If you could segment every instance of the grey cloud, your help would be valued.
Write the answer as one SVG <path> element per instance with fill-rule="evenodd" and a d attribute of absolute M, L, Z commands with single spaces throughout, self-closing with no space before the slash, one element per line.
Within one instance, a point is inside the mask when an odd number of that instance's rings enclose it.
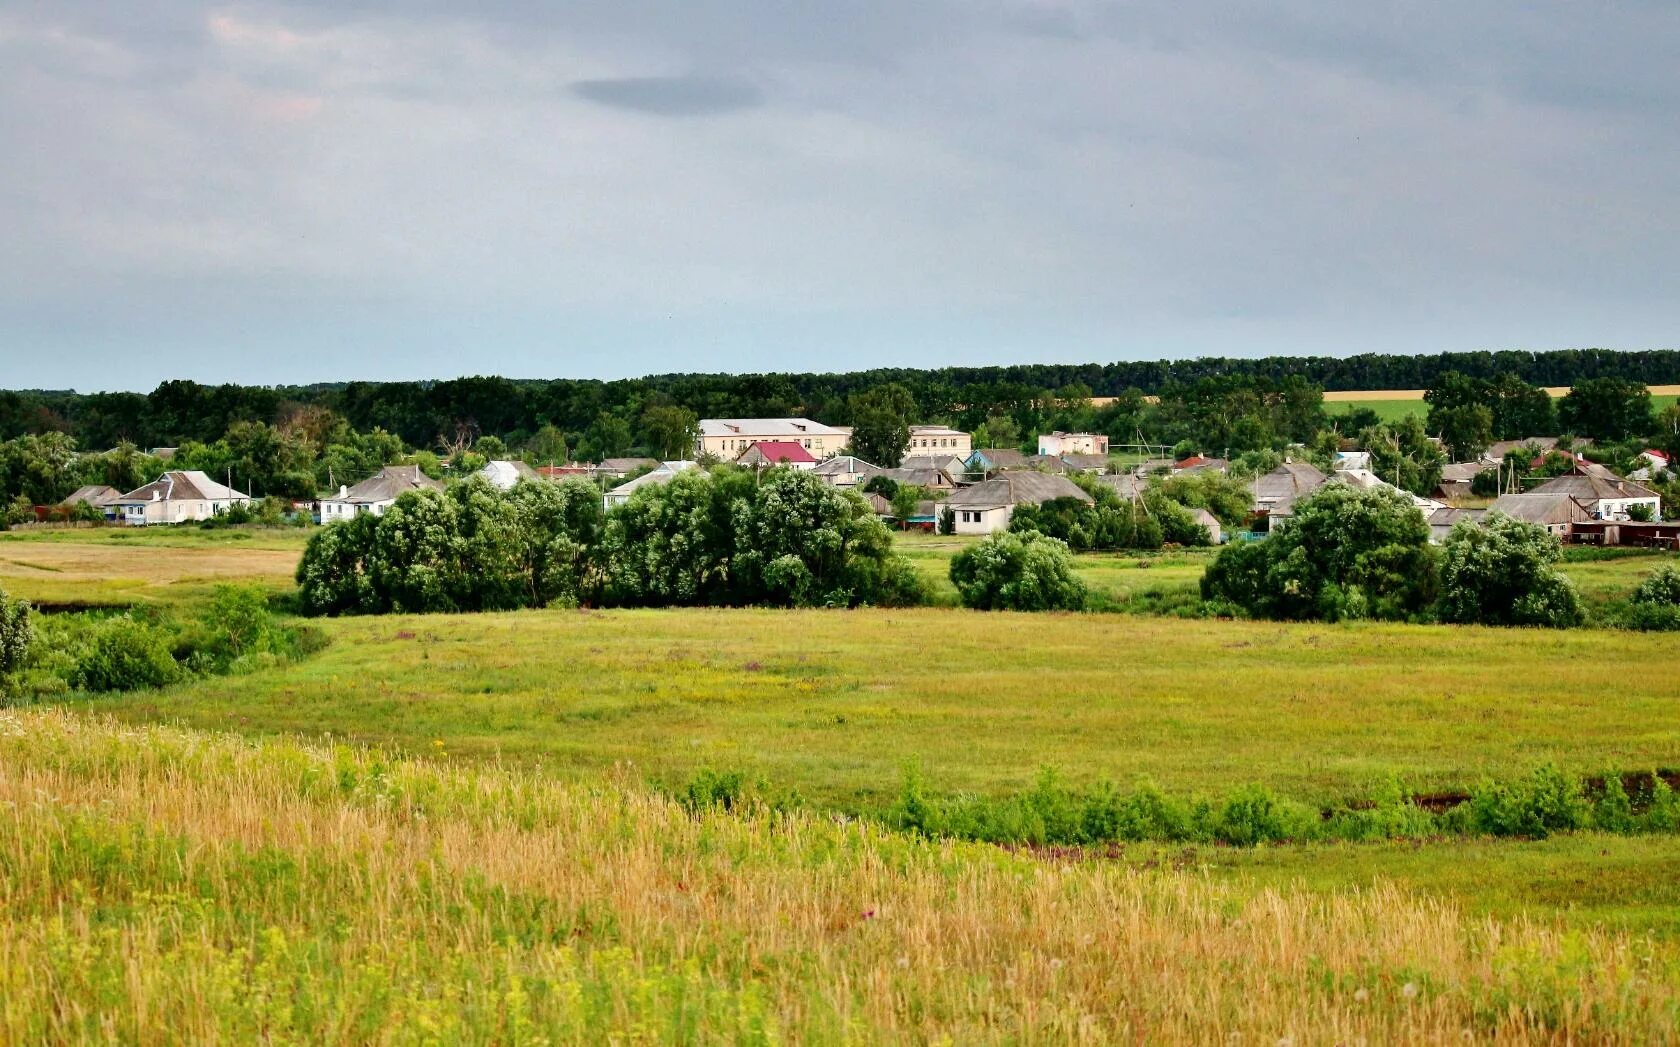
<path fill-rule="evenodd" d="M 744 80 L 691 75 L 687 76 L 645 77 L 580 80 L 571 84 L 571 90 L 578 96 L 603 105 L 667 117 L 705 116 L 751 109 L 763 103 L 763 95 L 758 87 Z"/>

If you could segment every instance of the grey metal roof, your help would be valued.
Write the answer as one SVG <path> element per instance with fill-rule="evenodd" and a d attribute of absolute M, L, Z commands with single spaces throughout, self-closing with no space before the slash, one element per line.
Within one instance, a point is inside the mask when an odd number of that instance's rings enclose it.
<path fill-rule="evenodd" d="M 1059 498 L 1075 498 L 1088 503 L 1092 502 L 1091 496 L 1064 476 L 1023 470 L 1005 472 L 994 478 L 956 491 L 947 499 L 946 504 L 954 506 L 985 507 L 1025 504 L 1036 504 Z"/>
<path fill-rule="evenodd" d="M 371 504 L 393 501 L 402 494 L 412 490 L 427 489 L 443 490 L 443 484 L 425 474 L 418 465 L 385 466 L 374 475 L 349 488 L 343 495 L 322 499 L 323 501 L 346 502 L 357 504 Z"/>

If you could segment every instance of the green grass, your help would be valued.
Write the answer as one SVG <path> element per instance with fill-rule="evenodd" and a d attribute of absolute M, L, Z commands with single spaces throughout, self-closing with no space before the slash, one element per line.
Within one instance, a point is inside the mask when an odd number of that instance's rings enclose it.
<path fill-rule="evenodd" d="M 1327 416 L 1333 419 L 1338 415 L 1344 415 L 1358 408 L 1367 408 L 1375 412 L 1382 422 L 1394 422 L 1409 417 L 1426 417 L 1428 412 L 1428 403 L 1420 399 L 1375 399 L 1371 400 L 1360 400 L 1327 402 L 1324 407 Z"/>

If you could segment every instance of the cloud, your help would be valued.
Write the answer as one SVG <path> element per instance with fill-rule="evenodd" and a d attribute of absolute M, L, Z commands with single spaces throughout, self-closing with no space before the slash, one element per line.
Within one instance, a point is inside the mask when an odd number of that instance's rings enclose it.
<path fill-rule="evenodd" d="M 759 88 L 745 80 L 694 75 L 655 77 L 631 77 L 578 80 L 569 87 L 578 96 L 606 106 L 667 117 L 685 117 L 708 116 L 751 109 L 763 104 L 763 95 Z"/>

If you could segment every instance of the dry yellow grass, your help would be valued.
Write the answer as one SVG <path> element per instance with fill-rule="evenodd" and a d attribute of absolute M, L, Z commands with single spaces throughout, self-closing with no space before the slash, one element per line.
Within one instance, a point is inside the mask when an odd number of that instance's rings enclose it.
<path fill-rule="evenodd" d="M 0 543 L 0 589 L 18 597 L 45 604 L 123 604 L 163 597 L 174 599 L 228 580 L 259 584 L 277 589 L 290 588 L 302 543 L 295 548 L 257 548 L 235 543 L 172 545 L 150 542 L 127 545 L 110 542 L 40 541 L 11 540 Z"/>
<path fill-rule="evenodd" d="M 407 763 L 157 728 L 126 728 L 58 713 L 0 713 L 0 1041 L 165 1043 L 257 1039 L 272 1043 L 805 1042 L 1655 1042 L 1673 1038 L 1680 1015 L 1680 955 L 1672 945 L 1618 935 L 1465 918 L 1454 908 L 1387 888 L 1323 894 L 1222 885 L 1197 872 L 1040 863 L 974 846 L 917 842 L 856 825 L 806 818 L 696 816 L 625 784 L 578 786 L 517 772 Z"/>

